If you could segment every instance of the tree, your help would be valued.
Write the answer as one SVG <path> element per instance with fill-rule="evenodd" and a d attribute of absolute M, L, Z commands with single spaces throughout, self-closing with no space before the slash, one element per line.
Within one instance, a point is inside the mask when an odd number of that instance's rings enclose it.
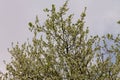
<path fill-rule="evenodd" d="M 74 24 L 72 20 L 73 18 L 73 14 L 66 16 L 68 10 L 67 5 L 68 2 L 65 2 L 63 6 L 57 11 L 55 5 L 52 5 L 52 9 L 47 9 L 47 8 L 43 11 L 47 12 L 47 18 L 44 24 L 42 25 L 41 26 L 38 17 L 36 17 L 36 19 L 35 23 L 30 22 L 29 25 L 29 29 L 34 35 L 31 42 L 28 41 L 21 45 L 18 42 L 15 46 L 13 43 L 11 50 L 10 48 L 9 51 L 12 56 L 12 60 L 11 62 L 7 64 L 6 69 L 7 67 L 7 72 L 5 75 L 5 79 L 14 80 L 120 80 L 119 71 L 120 73 L 120 35 L 116 36 L 114 36 L 111 34 L 107 34 L 100 37 L 98 35 L 94 36 L 90 36 L 88 27 L 85 27 L 85 23 L 84 19 L 86 15 L 85 10 L 86 12 L 86 7 L 84 10 L 81 14 L 79 19 L 78 19 Z"/>
<path fill-rule="evenodd" d="M 120 24 L 120 21 L 116 22 L 119 24 Z"/>

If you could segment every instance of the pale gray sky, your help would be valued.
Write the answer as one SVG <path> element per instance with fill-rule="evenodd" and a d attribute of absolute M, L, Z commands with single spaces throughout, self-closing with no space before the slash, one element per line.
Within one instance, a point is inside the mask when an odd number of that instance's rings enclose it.
<path fill-rule="evenodd" d="M 40 17 L 40 20 L 45 20 L 45 15 L 43 11 L 41 11 L 45 8 L 50 8 L 51 6 L 51 4 L 56 4 L 57 9 L 58 8 L 67 0 L 0 0 L 0 70 L 4 72 L 5 70 L 5 66 L 3 62 L 3 60 L 5 60 L 9 61 L 10 59 L 10 55 L 6 49 L 11 47 L 11 42 L 18 42 L 22 43 L 28 39 L 26 38 L 31 38 L 32 34 L 28 31 L 28 22 L 30 21 L 34 22 L 36 14 L 37 15 Z M 68 5 L 70 9 L 69 13 L 74 13 L 75 15 L 75 19 L 77 19 L 78 18 L 80 13 L 84 8 L 86 5 L 87 9 L 87 15 L 86 20 L 87 26 L 89 26 L 92 35 L 93 34 L 97 34 L 101 35 L 107 33 L 113 33 L 115 34 L 120 33 L 120 24 L 119 26 L 116 22 L 120 19 L 120 0 L 70 0 Z"/>

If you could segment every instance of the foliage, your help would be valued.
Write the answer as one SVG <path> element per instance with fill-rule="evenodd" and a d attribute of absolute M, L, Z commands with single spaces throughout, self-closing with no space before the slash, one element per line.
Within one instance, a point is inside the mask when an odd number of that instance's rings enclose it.
<path fill-rule="evenodd" d="M 38 17 L 36 17 L 36 19 L 35 23 L 30 22 L 29 25 L 29 29 L 32 33 L 33 31 L 34 36 L 32 39 L 32 43 L 28 41 L 21 45 L 20 46 L 18 42 L 16 45 L 12 45 L 12 49 L 9 49 L 10 54 L 11 52 L 12 57 L 12 61 L 8 64 L 7 65 L 7 71 L 8 71 L 5 76 L 5 80 L 57 80 L 120 80 L 119 76 L 120 68 L 120 35 L 116 36 L 111 35 L 113 34 L 108 34 L 101 37 L 97 36 L 91 36 L 90 37 L 88 28 L 84 26 L 85 22 L 84 19 L 86 15 L 85 13 L 86 9 L 82 12 L 79 19 L 78 19 L 74 24 L 72 20 L 73 18 L 73 14 L 66 16 L 68 10 L 67 6 L 67 2 L 65 2 L 65 3 L 57 12 L 55 5 L 52 5 L 52 9 L 47 9 L 43 10 L 47 13 L 47 18 L 44 24 L 41 27 Z"/>

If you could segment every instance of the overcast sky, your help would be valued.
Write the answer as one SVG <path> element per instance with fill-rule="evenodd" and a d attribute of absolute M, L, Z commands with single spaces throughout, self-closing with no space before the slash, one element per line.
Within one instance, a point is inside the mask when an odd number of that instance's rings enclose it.
<path fill-rule="evenodd" d="M 28 27 L 28 22 L 34 22 L 36 14 L 37 15 L 39 16 L 41 21 L 45 20 L 45 15 L 43 11 L 44 8 L 50 8 L 52 4 L 56 4 L 57 9 L 58 8 L 67 0 L 0 0 L 0 71 L 5 71 L 5 66 L 3 62 L 3 60 L 9 61 L 10 59 L 10 55 L 6 49 L 11 47 L 11 42 L 17 42 L 17 41 L 21 43 L 25 42 L 28 39 L 26 38 L 31 38 L 32 34 L 29 32 Z M 75 15 L 74 19 L 75 18 L 76 19 L 79 17 L 80 13 L 84 8 L 85 7 L 87 7 L 87 14 L 86 21 L 86 25 L 89 26 L 90 32 L 92 34 L 97 34 L 102 35 L 106 33 L 111 33 L 116 34 L 120 33 L 120 25 L 119 25 L 116 23 L 119 19 L 120 21 L 120 0 L 70 0 L 68 6 L 70 9 L 69 13 L 74 13 Z"/>

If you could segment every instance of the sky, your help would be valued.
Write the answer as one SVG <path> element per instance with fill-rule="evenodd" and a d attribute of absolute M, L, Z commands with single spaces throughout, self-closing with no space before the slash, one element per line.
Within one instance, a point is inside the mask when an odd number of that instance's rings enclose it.
<path fill-rule="evenodd" d="M 55 4 L 58 9 L 66 0 L 0 0 L 0 71 L 5 72 L 5 64 L 3 63 L 4 59 L 6 62 L 10 62 L 11 58 L 10 54 L 7 49 L 10 48 L 11 48 L 11 42 L 15 42 L 14 43 L 18 42 L 22 44 L 23 43 L 28 39 L 26 38 L 32 38 L 32 33 L 29 32 L 28 27 L 28 23 L 30 22 L 34 22 L 35 20 L 36 15 L 38 15 L 40 19 L 40 23 L 41 21 L 43 23 L 46 17 L 46 15 L 43 11 L 43 9 L 47 8 L 51 8 L 51 4 Z M 120 33 L 120 25 L 116 23 L 119 19 L 120 21 L 120 0 L 69 0 L 69 2 L 68 7 L 70 8 L 68 14 L 73 13 L 75 14 L 74 19 L 78 19 L 80 17 L 80 13 L 84 10 L 84 7 L 87 7 L 86 15 L 86 26 L 88 26 L 90 30 L 90 34 L 94 35 L 98 34 L 99 35 L 103 35 L 107 33 L 111 33 L 116 34 Z"/>

